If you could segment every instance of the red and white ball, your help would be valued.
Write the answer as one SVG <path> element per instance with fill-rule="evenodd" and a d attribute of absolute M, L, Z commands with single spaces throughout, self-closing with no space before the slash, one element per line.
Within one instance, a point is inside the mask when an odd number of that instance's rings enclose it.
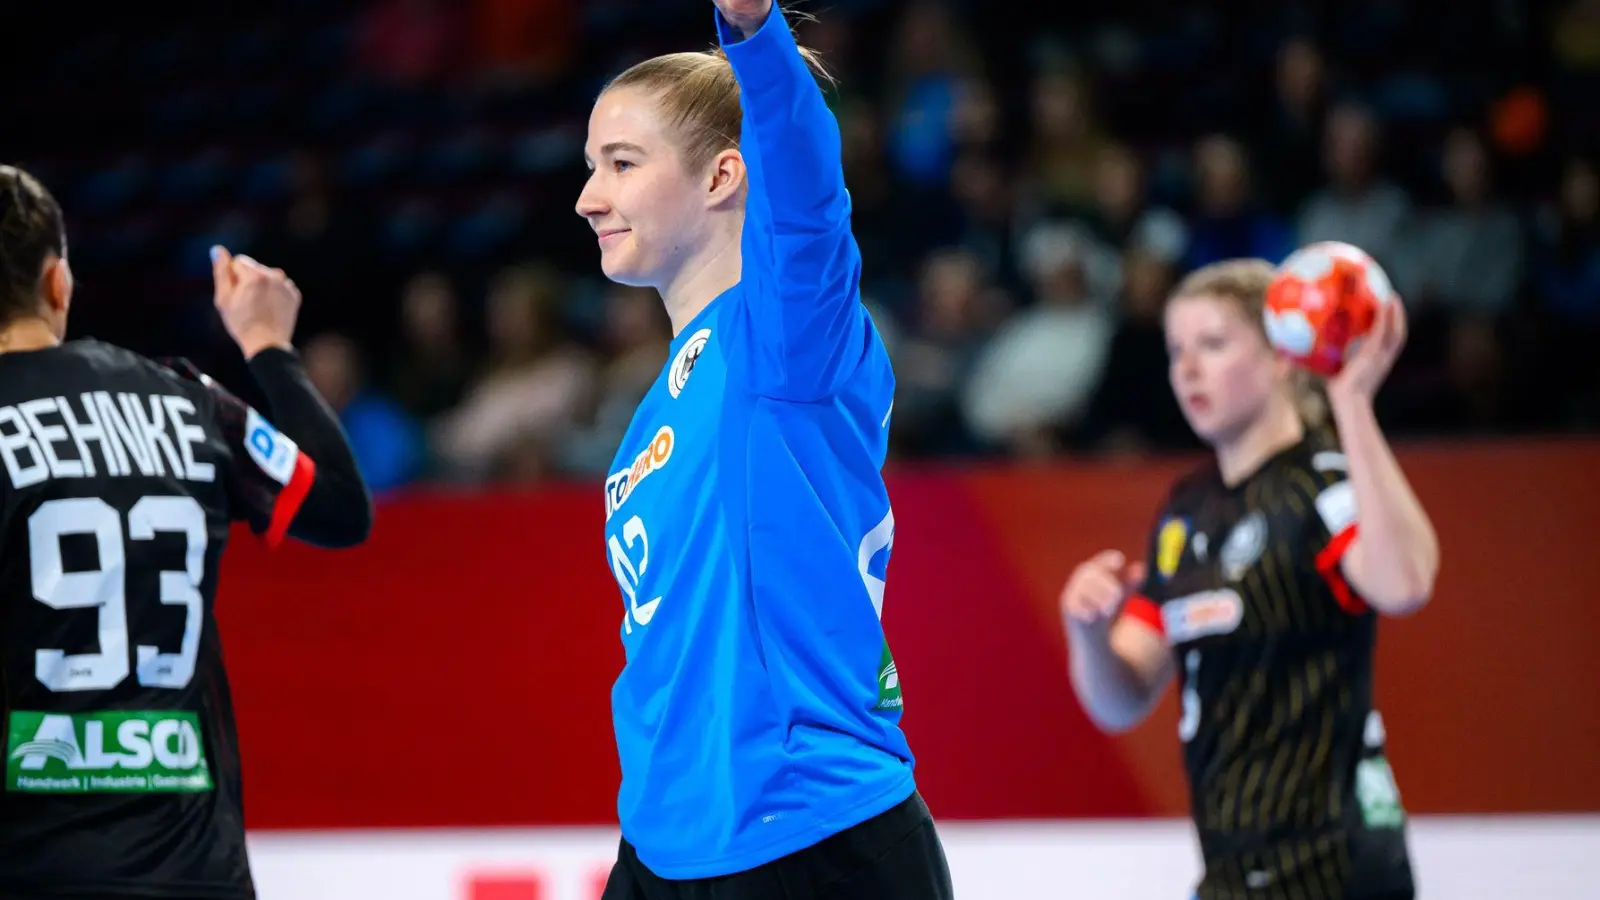
<path fill-rule="evenodd" d="M 1353 245 L 1336 242 L 1319 242 L 1302 247 L 1283 261 L 1267 290 L 1263 319 L 1270 344 L 1298 365 L 1323 376 L 1335 376 L 1371 331 L 1383 306 L 1398 299 L 1386 274 L 1368 254 Z"/>

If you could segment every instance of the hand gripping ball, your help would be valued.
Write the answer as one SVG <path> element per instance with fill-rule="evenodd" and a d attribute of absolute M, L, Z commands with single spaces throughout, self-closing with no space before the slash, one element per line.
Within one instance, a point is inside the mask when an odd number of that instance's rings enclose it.
<path fill-rule="evenodd" d="M 1375 260 L 1357 247 L 1337 242 L 1316 242 L 1293 252 L 1280 266 L 1266 293 L 1264 311 L 1265 330 L 1270 344 L 1297 364 L 1324 377 L 1337 374 L 1375 324 L 1381 305 L 1398 300 L 1387 276 Z"/>

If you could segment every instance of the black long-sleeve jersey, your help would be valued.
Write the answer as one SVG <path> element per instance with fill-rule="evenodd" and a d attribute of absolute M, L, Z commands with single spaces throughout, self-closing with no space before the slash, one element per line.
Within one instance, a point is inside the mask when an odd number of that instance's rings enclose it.
<path fill-rule="evenodd" d="M 1343 454 L 1330 434 L 1317 432 L 1273 457 L 1240 484 L 1228 487 L 1213 464 L 1177 483 L 1151 535 L 1146 581 L 1125 612 L 1165 634 L 1181 676 L 1180 737 L 1206 873 L 1197 891 L 1200 899 L 1247 898 L 1251 900 L 1373 900 L 1411 897 L 1414 891 L 1399 797 L 1386 756 L 1384 729 L 1372 697 L 1377 618 L 1341 575 L 1341 562 L 1356 533 L 1355 503 Z"/>
<path fill-rule="evenodd" d="M 0 897 L 161 897 L 248 900 L 255 894 L 246 855 L 239 756 L 230 695 L 214 613 L 219 563 L 233 522 L 241 520 L 271 544 L 290 536 L 329 547 L 359 543 L 371 527 L 371 502 L 337 420 L 316 395 L 293 352 L 268 349 L 250 362 L 280 428 L 181 360 L 162 364 L 108 344 L 84 340 L 38 351 L 0 354 L 0 725 L 6 756 L 0 803 Z"/>

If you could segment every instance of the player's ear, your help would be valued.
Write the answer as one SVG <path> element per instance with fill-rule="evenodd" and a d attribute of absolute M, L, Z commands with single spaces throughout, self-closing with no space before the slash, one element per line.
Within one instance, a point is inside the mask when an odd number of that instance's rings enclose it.
<path fill-rule="evenodd" d="M 713 159 L 709 167 L 708 191 L 706 198 L 708 208 L 716 208 L 726 204 L 741 196 L 747 179 L 747 173 L 742 154 L 736 149 L 731 148 L 719 152 Z"/>
<path fill-rule="evenodd" d="M 41 281 L 42 295 L 49 313 L 65 313 L 70 306 L 74 285 L 74 281 L 69 264 L 65 258 L 52 255 L 47 259 Z"/>

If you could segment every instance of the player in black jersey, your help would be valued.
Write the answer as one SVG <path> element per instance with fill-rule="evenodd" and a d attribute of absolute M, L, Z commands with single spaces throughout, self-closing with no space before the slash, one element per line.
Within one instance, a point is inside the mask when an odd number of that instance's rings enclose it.
<path fill-rule="evenodd" d="M 255 895 L 246 853 L 238 747 L 213 607 L 220 559 L 233 521 L 244 520 L 271 544 L 289 536 L 332 548 L 360 543 L 371 527 L 371 502 L 337 421 L 312 388 L 290 344 L 300 296 L 283 272 L 215 250 L 216 306 L 270 404 L 274 425 L 184 362 L 163 365 L 97 340 L 62 341 L 73 290 L 60 207 L 37 180 L 15 168 L 0 167 L 0 562 L 0 731 L 5 747 L 4 787 L 0 792 L 0 897 L 13 900 L 71 897 L 247 900 Z"/>
<path fill-rule="evenodd" d="M 1371 401 L 1404 342 L 1403 311 L 1392 303 L 1372 335 L 1322 394 L 1267 345 L 1261 306 L 1273 270 L 1266 262 L 1237 260 L 1199 269 L 1178 286 L 1165 313 L 1172 386 L 1193 429 L 1214 448 L 1216 460 L 1175 484 L 1154 525 L 1145 562 L 1130 562 L 1116 550 L 1102 553 L 1076 568 L 1063 593 L 1073 685 L 1088 714 L 1106 731 L 1125 730 L 1145 718 L 1175 674 L 1181 687 L 1180 736 L 1205 870 L 1196 895 L 1203 900 L 1281 898 L 1288 900 L 1399 900 L 1415 896 L 1401 804 L 1384 750 L 1384 729 L 1371 697 L 1377 614 L 1408 614 L 1429 599 L 1440 556 L 1434 531 L 1380 432 Z M 1322 426 L 1323 412 L 1330 411 L 1339 438 Z"/>

